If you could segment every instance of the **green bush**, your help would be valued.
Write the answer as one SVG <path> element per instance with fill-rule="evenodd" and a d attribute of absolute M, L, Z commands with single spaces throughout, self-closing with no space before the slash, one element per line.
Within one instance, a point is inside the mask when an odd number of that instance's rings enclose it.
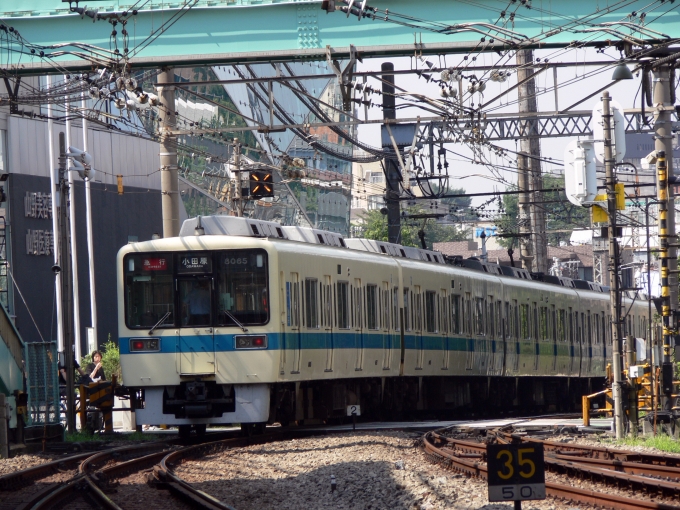
<path fill-rule="evenodd" d="M 100 350 L 102 354 L 102 365 L 108 381 L 111 380 L 114 373 L 117 377 L 118 384 L 122 384 L 122 379 L 120 365 L 120 357 L 118 345 L 111 340 L 111 335 L 109 334 L 107 342 L 100 347 Z M 90 363 L 92 363 L 92 358 L 91 353 L 89 353 L 82 357 L 80 363 L 81 367 L 85 368 Z"/>

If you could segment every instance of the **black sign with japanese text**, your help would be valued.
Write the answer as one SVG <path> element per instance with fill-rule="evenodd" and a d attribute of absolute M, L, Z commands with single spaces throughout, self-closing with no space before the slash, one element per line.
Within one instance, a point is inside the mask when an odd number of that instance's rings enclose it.
<path fill-rule="evenodd" d="M 488 486 L 488 493 L 489 501 L 512 501 L 545 499 L 546 495 L 545 486 L 545 475 L 543 443 L 526 443 L 503 445 L 499 444 L 487 446 Z"/>
<path fill-rule="evenodd" d="M 177 270 L 177 274 L 205 274 L 212 273 L 212 258 L 210 254 L 206 253 L 202 253 L 188 253 L 179 255 Z"/>

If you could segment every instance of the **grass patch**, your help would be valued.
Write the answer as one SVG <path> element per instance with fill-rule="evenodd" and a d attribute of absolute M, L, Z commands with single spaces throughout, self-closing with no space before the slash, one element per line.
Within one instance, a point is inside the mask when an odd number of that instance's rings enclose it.
<path fill-rule="evenodd" d="M 625 438 L 614 443 L 624 446 L 641 446 L 655 448 L 663 452 L 676 453 L 680 453 L 680 442 L 669 436 L 665 435 L 656 435 L 658 436 L 653 436 L 633 438 Z"/>
<path fill-rule="evenodd" d="M 122 439 L 139 442 L 145 442 L 143 441 L 149 442 L 158 441 L 164 439 L 160 435 L 147 432 L 138 432 L 136 431 L 130 434 L 121 435 L 120 438 Z"/>
<path fill-rule="evenodd" d="M 123 441 L 146 442 L 152 442 L 164 439 L 159 435 L 146 432 L 144 433 L 135 431 L 134 433 L 126 434 L 116 433 L 112 435 L 94 434 L 87 431 L 80 431 L 72 434 L 66 433 L 65 438 L 65 442 L 90 442 L 95 441 L 100 442 Z"/>
<path fill-rule="evenodd" d="M 105 437 L 98 434 L 93 434 L 87 431 L 80 431 L 73 433 L 65 433 L 65 442 L 77 442 L 106 441 L 110 441 L 110 438 Z"/>

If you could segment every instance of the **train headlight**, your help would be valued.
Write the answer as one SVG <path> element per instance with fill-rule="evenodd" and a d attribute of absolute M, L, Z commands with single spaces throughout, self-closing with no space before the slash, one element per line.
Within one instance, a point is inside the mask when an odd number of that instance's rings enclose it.
<path fill-rule="evenodd" d="M 160 338 L 131 338 L 130 341 L 130 352 L 151 352 L 160 350 Z"/>
<path fill-rule="evenodd" d="M 236 335 L 235 338 L 235 349 L 239 350 L 244 349 L 267 349 L 268 344 L 266 335 Z"/>

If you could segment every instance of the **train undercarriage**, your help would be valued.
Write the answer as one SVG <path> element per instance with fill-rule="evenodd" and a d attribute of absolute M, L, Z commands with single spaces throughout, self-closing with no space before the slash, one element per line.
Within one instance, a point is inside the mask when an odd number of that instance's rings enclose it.
<path fill-rule="evenodd" d="M 567 413 L 580 411 L 582 395 L 601 390 L 605 385 L 605 378 L 520 377 L 400 377 L 396 378 L 373 378 L 324 381 L 308 381 L 273 385 L 272 390 L 269 423 L 278 422 L 285 426 L 293 422 L 303 424 L 345 421 L 347 414 L 347 406 L 359 404 L 363 420 L 440 419 L 490 418 L 533 415 L 545 413 Z"/>

